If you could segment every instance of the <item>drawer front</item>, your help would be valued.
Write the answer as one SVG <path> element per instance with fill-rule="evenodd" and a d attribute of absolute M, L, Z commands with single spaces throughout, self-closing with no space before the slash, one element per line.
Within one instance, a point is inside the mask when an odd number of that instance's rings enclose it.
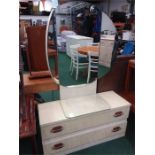
<path fill-rule="evenodd" d="M 112 110 L 108 110 L 100 112 L 95 113 L 90 115 L 77 117 L 74 119 L 68 119 L 67 121 L 61 122 L 58 124 L 41 127 L 41 129 L 42 139 L 44 140 L 52 138 L 66 134 L 74 132 L 85 129 L 97 126 L 106 124 L 108 123 L 117 121 L 127 119 L 129 114 L 129 107 L 124 107 L 115 109 Z"/>
<path fill-rule="evenodd" d="M 94 143 L 100 140 L 105 140 L 103 139 L 109 137 L 114 136 L 121 133 L 125 133 L 126 127 L 126 121 L 122 121 L 120 122 L 114 123 L 107 125 L 105 125 L 82 131 L 77 132 L 70 135 L 64 136 L 60 138 L 56 138 L 51 140 L 52 141 L 46 141 L 43 143 L 44 155 L 51 155 L 60 152 L 62 152 L 69 149 L 77 147 L 82 145 Z"/>

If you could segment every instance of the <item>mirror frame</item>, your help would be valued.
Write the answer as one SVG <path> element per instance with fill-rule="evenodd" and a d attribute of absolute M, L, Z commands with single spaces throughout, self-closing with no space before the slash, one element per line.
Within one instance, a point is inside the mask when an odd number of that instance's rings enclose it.
<path fill-rule="evenodd" d="M 46 27 L 45 40 L 45 49 L 46 59 L 49 72 L 50 70 L 51 77 L 54 81 L 56 84 L 60 85 L 60 84 L 59 80 L 54 77 L 51 71 L 49 63 L 48 54 L 48 32 L 50 20 L 52 16 L 55 11 L 55 8 L 52 8 L 50 14 L 48 18 L 47 26 Z"/>

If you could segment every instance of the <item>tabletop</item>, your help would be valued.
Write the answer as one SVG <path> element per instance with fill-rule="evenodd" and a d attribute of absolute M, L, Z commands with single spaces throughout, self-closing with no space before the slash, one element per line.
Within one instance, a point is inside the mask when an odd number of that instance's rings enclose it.
<path fill-rule="evenodd" d="M 88 45 L 90 46 L 82 46 L 78 48 L 78 52 L 81 54 L 83 54 L 87 55 L 89 51 L 95 52 L 99 52 L 99 46 L 92 46 Z"/>

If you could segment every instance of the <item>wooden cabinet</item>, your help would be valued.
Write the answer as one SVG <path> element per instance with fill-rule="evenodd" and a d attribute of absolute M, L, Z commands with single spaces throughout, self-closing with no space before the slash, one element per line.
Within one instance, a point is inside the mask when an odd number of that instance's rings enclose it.
<path fill-rule="evenodd" d="M 41 128 L 42 141 L 44 153 L 44 155 L 59 154 L 66 154 L 82 149 L 110 140 L 121 137 L 125 135 L 127 120 L 129 113 L 130 103 L 112 91 L 101 93 L 96 94 L 96 97 L 92 98 L 92 95 L 90 96 L 81 97 L 81 105 L 83 105 L 83 109 L 79 108 L 78 102 L 76 102 L 76 98 L 73 98 L 74 102 L 71 108 L 69 109 L 72 113 L 72 117 L 68 117 L 68 111 L 63 106 L 64 101 L 69 104 L 71 103 L 71 99 L 67 100 L 51 102 L 39 105 L 38 104 L 40 126 Z M 86 100 L 89 97 L 93 100 L 89 103 L 99 107 L 94 109 L 92 105 L 89 106 L 92 108 L 91 110 L 87 108 L 88 105 L 86 101 Z M 106 102 L 107 106 L 103 107 L 98 105 Z M 99 102 L 98 98 L 101 98 L 102 103 L 97 103 Z M 85 109 L 85 114 L 82 110 Z M 80 114 L 77 117 L 76 113 Z"/>

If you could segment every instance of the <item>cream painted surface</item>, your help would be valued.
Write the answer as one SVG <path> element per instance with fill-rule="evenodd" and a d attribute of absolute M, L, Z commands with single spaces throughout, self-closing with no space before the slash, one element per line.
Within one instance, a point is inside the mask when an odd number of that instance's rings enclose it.
<path fill-rule="evenodd" d="M 111 108 L 116 108 L 124 106 L 130 106 L 131 104 L 126 100 L 117 94 L 113 91 L 106 91 L 108 92 L 98 93 L 98 95 L 102 98 L 109 104 Z"/>
<path fill-rule="evenodd" d="M 65 121 L 60 122 L 55 124 L 55 123 L 50 125 L 44 126 L 41 127 L 42 139 L 44 140 L 60 136 L 71 133 L 79 131 L 93 127 L 94 127 L 118 121 L 127 119 L 129 114 L 129 107 L 127 106 L 125 107 L 123 107 L 109 110 L 105 111 L 103 111 L 91 114 L 85 115 L 79 117 L 71 118 L 73 119 L 68 119 Z M 57 126 L 62 126 L 63 128 L 63 130 L 57 133 L 51 133 L 50 130 Z M 113 116 L 118 112 L 122 112 L 123 113 L 121 116 L 117 117 Z"/>
<path fill-rule="evenodd" d="M 80 101 L 79 102 L 79 98 L 68 99 L 64 100 L 51 102 L 39 105 L 38 107 L 39 115 L 39 119 L 41 128 L 42 142 L 45 155 L 50 155 L 54 154 L 57 155 L 61 154 L 63 155 L 69 153 L 106 141 L 120 137 L 125 135 L 126 126 L 127 122 L 128 114 L 129 116 L 130 103 L 118 95 L 113 91 L 107 91 L 109 92 L 104 92 L 96 94 L 97 95 L 92 94 L 87 96 L 80 97 Z M 65 117 L 65 114 L 62 107 L 61 102 L 65 102 L 66 103 L 72 104 L 70 110 L 76 111 L 80 116 L 77 116 L 69 118 Z M 93 107 L 88 110 L 87 108 L 89 101 L 87 102 L 86 98 L 90 98 L 90 102 L 94 102 L 94 106 L 98 104 L 100 105 L 98 108 L 99 110 L 101 107 L 102 110 L 96 112 L 95 106 L 94 111 L 88 113 L 89 110 L 94 108 Z M 105 102 L 109 105 L 110 109 L 106 110 L 103 110 L 101 105 L 99 100 L 103 100 Z M 54 127 L 61 127 L 62 130 L 56 133 L 50 133 Z M 52 150 L 52 147 L 61 143 L 65 146 L 56 150 Z M 119 127 L 122 129 L 116 132 L 112 132 L 113 127 Z M 78 108 L 77 104 L 80 102 L 82 104 Z M 85 114 L 81 115 L 81 110 L 83 114 L 84 113 L 83 109 L 85 109 Z M 121 113 L 121 115 L 115 115 Z"/>
<path fill-rule="evenodd" d="M 55 102 L 50 102 L 43 104 L 38 105 L 39 112 L 39 116 L 40 124 L 41 126 L 56 123 L 68 119 L 65 116 L 61 106 L 60 105 L 60 101 L 53 101 Z M 113 91 L 106 91 L 108 92 L 104 92 L 96 94 L 96 96 L 98 96 L 102 98 L 103 100 L 104 101 L 108 103 L 111 109 L 127 106 L 129 107 L 130 105 L 130 103 L 118 95 Z M 76 104 L 73 103 L 75 107 L 76 109 Z M 85 103 L 83 101 L 83 108 Z M 79 108 L 78 110 L 80 110 Z M 85 96 L 84 97 L 85 99 Z"/>
<path fill-rule="evenodd" d="M 55 155 L 66 155 L 70 153 L 75 152 L 80 150 L 85 149 L 89 147 L 103 143 L 109 141 L 119 138 L 123 137 L 124 135 L 125 137 L 125 132 L 112 136 L 108 137 L 101 140 L 99 140 L 95 142 L 89 143 L 75 147 L 67 150 L 65 150 L 61 152 L 54 154 Z"/>
<path fill-rule="evenodd" d="M 75 98 L 71 98 L 66 100 L 62 100 L 60 101 L 63 109 L 64 111 L 65 116 L 68 118 L 76 117 L 78 116 L 85 115 L 87 114 L 105 110 L 110 109 L 110 107 L 108 103 L 103 99 L 99 96 L 95 94 L 96 95 L 92 95 Z"/>
<path fill-rule="evenodd" d="M 65 117 L 61 107 L 60 105 L 60 101 L 56 101 L 52 102 L 49 102 L 44 104 L 40 104 L 38 105 L 39 117 L 40 124 L 41 126 L 43 125 L 47 125 L 52 123 L 61 121 L 66 120 L 66 117 Z"/>
<path fill-rule="evenodd" d="M 44 153 L 45 155 L 49 155 L 54 154 L 61 151 L 66 150 L 79 146 L 95 142 L 99 140 L 101 140 L 105 138 L 113 136 L 121 133 L 125 133 L 126 127 L 127 122 L 125 121 L 120 121 L 122 122 L 118 122 L 111 124 L 105 125 L 94 128 L 93 128 L 86 130 L 85 130 L 71 134 L 61 137 L 60 137 L 43 142 L 43 147 Z M 54 145 L 61 143 L 65 146 L 57 150 L 54 150 L 52 149 Z M 113 128 L 115 128 L 116 127 L 120 127 L 120 130 L 116 132 L 112 132 Z"/>
<path fill-rule="evenodd" d="M 61 100 L 72 98 L 75 98 L 85 96 L 97 94 L 96 93 L 97 80 L 94 81 L 94 82 L 87 84 L 78 85 L 74 86 L 67 86 L 69 87 L 60 86 L 60 96 Z"/>

